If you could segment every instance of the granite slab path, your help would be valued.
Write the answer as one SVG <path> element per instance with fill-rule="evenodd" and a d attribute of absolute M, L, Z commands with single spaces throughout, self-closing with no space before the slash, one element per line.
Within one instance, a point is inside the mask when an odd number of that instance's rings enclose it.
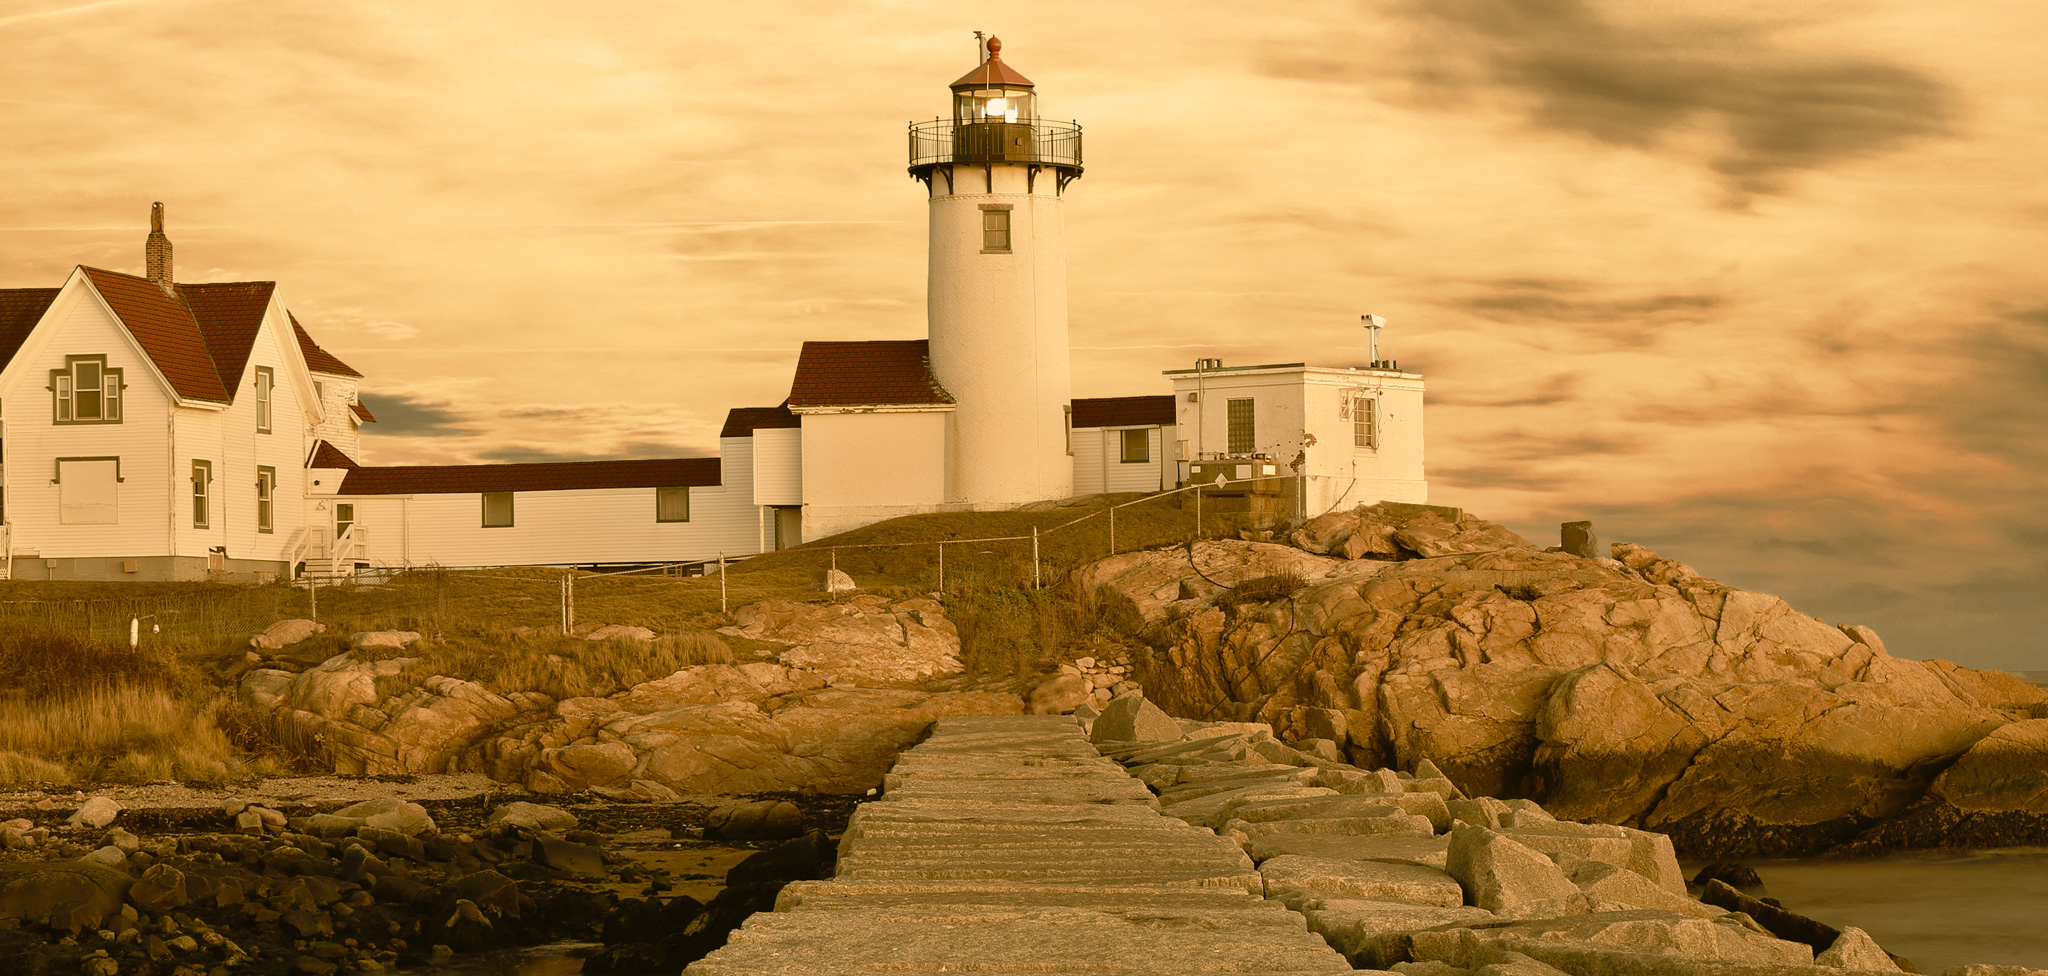
<path fill-rule="evenodd" d="M 834 878 L 790 884 L 773 911 L 751 916 L 723 947 L 685 969 L 689 976 L 844 973 L 1115 974 L 1190 973 L 1271 974 L 1353 971 L 1343 956 L 1306 928 L 1304 917 L 1264 898 L 1262 877 L 1238 845 L 1211 832 L 1159 814 L 1156 796 L 1115 762 L 1102 757 L 1070 716 L 965 716 L 939 719 L 928 740 L 903 753 L 885 781 L 885 795 L 858 808 L 844 834 Z"/>

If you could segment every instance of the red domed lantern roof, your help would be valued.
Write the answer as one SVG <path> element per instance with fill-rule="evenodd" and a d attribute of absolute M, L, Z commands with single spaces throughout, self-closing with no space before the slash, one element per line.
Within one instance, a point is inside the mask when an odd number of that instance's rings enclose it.
<path fill-rule="evenodd" d="M 1002 44 L 998 38 L 991 37 L 987 44 L 989 55 L 988 60 L 948 87 L 957 91 L 975 89 L 1006 87 L 1032 88 L 1034 84 L 1000 59 Z"/>

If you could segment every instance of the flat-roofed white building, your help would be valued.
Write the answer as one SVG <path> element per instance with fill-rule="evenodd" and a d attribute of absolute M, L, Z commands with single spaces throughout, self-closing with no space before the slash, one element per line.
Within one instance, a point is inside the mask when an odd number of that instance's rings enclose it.
<path fill-rule="evenodd" d="M 1403 372 L 1386 363 L 1379 367 L 1312 366 L 1300 363 L 1224 367 L 1220 360 L 1207 360 L 1199 367 L 1164 371 L 1173 384 L 1184 479 L 1187 461 L 1232 458 L 1266 458 L 1278 465 L 1280 474 L 1300 477 L 1301 513 L 1312 516 L 1341 507 L 1384 500 L 1420 503 L 1427 501 L 1423 436 L 1424 383 L 1421 374 Z"/>

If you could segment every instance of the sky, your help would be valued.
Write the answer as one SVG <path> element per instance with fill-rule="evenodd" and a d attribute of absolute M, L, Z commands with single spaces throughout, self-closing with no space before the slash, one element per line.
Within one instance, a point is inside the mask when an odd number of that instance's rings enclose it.
<path fill-rule="evenodd" d="M 728 407 L 780 403 L 803 339 L 922 338 L 927 204 L 905 170 L 905 124 L 947 111 L 947 84 L 976 65 L 975 29 L 1002 37 L 1005 60 L 1037 82 L 1042 114 L 1083 124 L 1087 170 L 1066 200 L 1075 395 L 1168 393 L 1160 373 L 1212 355 L 1228 362 L 1364 362 L 1360 313 L 1384 315 L 1383 354 L 1426 376 L 1430 497 L 1554 543 L 1559 521 L 1591 519 L 1605 541 L 1637 541 L 1734 585 L 1776 593 L 1823 620 L 1873 625 L 1897 655 L 2048 671 L 2048 183 L 2047 5 L 2033 0 L 1671 3 L 1664 0 L 1307 0 L 1289 4 L 1044 2 L 978 11 L 940 2 L 538 2 L 534 0 L 0 0 L 0 287 L 55 287 L 77 263 L 140 274 L 150 202 L 164 201 L 180 281 L 271 280 L 321 344 L 366 374 L 367 461 L 384 464 L 707 455 Z"/>

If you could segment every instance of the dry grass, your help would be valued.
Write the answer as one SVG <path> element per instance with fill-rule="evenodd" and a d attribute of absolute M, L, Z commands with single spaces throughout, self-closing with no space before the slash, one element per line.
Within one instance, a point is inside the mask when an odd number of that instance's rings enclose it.
<path fill-rule="evenodd" d="M 72 693 L 10 702 L 0 713 L 0 756 L 14 757 L 0 764 L 0 782 L 17 784 L 52 781 L 52 773 L 62 771 L 60 782 L 110 781 L 128 783 L 174 780 L 204 784 L 223 784 L 248 775 L 241 755 L 215 720 L 216 704 L 196 705 L 157 685 L 93 685 Z"/>
<path fill-rule="evenodd" d="M 721 588 L 731 609 L 768 599 L 823 601 L 817 584 L 828 567 L 848 572 L 865 591 L 899 598 L 938 592 L 963 636 L 962 662 L 978 683 L 1021 688 L 1063 658 L 1113 652 L 1125 639 L 1064 579 L 1071 569 L 1110 553 L 1108 506 L 1142 497 L 1125 494 L 1037 512 L 951 513 L 910 516 L 732 564 L 724 580 L 575 574 L 575 617 L 581 628 L 604 623 L 645 626 L 664 636 L 651 644 L 586 641 L 559 635 L 563 569 L 413 570 L 379 583 L 320 588 L 190 583 L 11 581 L 0 601 L 0 782 L 184 779 L 206 782 L 277 770 L 315 745 L 283 741 L 267 720 L 232 703 L 233 689 L 247 669 L 248 638 L 276 620 L 315 615 L 329 632 L 278 654 L 308 666 L 345 649 L 351 632 L 410 629 L 430 638 L 420 651 L 384 653 L 420 658 L 399 674 L 379 680 L 380 694 L 399 695 L 435 673 L 476 681 L 495 691 L 532 690 L 557 698 L 606 695 L 690 665 L 754 660 L 748 641 L 722 639 Z M 1116 515 L 1117 552 L 1184 541 L 1195 532 L 1194 516 L 1171 497 L 1124 507 Z M 1205 535 L 1233 535 L 1247 520 L 1209 515 Z M 127 648 L 129 619 L 142 619 L 141 647 Z M 1039 530 L 1039 587 L 1033 587 L 1032 529 Z M 963 541 L 992 535 L 1024 537 L 994 544 Z M 937 540 L 946 540 L 942 577 Z"/>

